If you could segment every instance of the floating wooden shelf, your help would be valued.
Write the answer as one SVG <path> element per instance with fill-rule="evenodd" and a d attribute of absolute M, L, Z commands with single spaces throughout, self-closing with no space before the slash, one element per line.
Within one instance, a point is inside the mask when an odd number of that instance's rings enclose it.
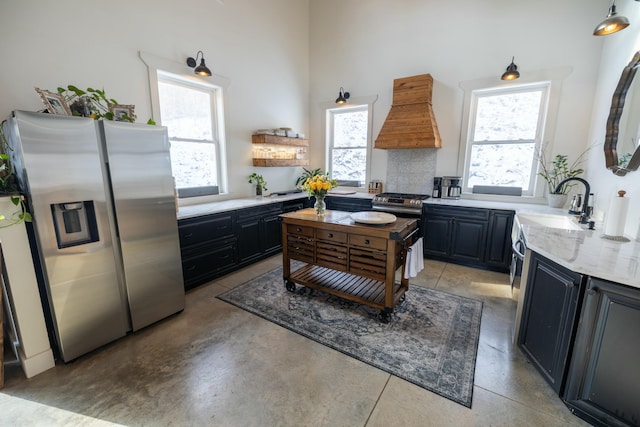
<path fill-rule="evenodd" d="M 283 137 L 279 136 L 262 134 L 252 135 L 252 143 L 256 143 L 284 145 L 295 146 L 308 147 L 309 143 L 308 139 L 296 138 Z"/>
<path fill-rule="evenodd" d="M 253 158 L 253 166 L 265 167 L 286 166 L 309 166 L 309 160 L 307 159 L 259 159 Z"/>
<path fill-rule="evenodd" d="M 282 146 L 287 147 L 309 147 L 309 142 L 307 139 L 276 136 L 274 135 L 259 134 L 257 135 L 252 135 L 252 144 L 265 144 Z M 262 158 L 260 156 L 253 159 L 253 166 L 264 167 L 304 166 L 308 166 L 309 162 L 308 158 Z M 289 151 L 298 149 L 292 148 L 288 148 Z M 305 153 L 304 157 L 306 157 L 306 149 L 304 149 Z M 290 153 L 292 157 L 294 153 Z M 290 157 L 288 156 L 281 156 L 284 157 Z"/>

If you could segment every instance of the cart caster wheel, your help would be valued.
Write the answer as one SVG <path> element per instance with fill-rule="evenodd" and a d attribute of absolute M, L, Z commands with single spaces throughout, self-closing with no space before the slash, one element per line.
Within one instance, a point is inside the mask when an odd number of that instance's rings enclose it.
<path fill-rule="evenodd" d="M 382 310 L 384 311 L 380 311 L 379 315 L 378 316 L 379 320 L 383 323 L 389 323 L 391 319 L 391 312 Z"/>
<path fill-rule="evenodd" d="M 295 283 L 290 281 L 286 281 L 285 284 L 286 290 L 290 292 L 295 292 L 296 288 L 296 287 Z"/>
<path fill-rule="evenodd" d="M 400 297 L 399 302 L 400 304 L 404 303 L 406 299 L 406 294 L 404 294 Z"/>

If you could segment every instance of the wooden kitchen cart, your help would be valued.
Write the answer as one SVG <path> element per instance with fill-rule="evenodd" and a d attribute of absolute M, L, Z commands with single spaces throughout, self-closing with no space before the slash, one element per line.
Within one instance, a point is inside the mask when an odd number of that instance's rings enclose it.
<path fill-rule="evenodd" d="M 294 291 L 297 284 L 322 291 L 352 301 L 380 309 L 380 320 L 385 323 L 389 321 L 394 308 L 403 298 L 410 282 L 404 276 L 405 261 L 409 248 L 418 237 L 417 219 L 398 218 L 394 223 L 383 225 L 371 225 L 358 223 L 353 220 L 349 212 L 327 210 L 325 217 L 317 217 L 314 210 L 310 208 L 280 215 L 282 219 L 283 265 L 283 277 L 287 291 Z M 304 265 L 296 270 L 291 272 L 291 260 L 303 261 Z M 400 280 L 396 282 L 396 271 L 401 270 Z"/>

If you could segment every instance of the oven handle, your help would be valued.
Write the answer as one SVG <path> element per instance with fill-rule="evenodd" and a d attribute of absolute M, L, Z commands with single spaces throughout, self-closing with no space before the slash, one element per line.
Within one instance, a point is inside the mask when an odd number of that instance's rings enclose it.
<path fill-rule="evenodd" d="M 523 238 L 521 236 L 519 239 L 512 244 L 512 250 L 514 254 L 519 260 L 523 261 L 525 257 L 524 251 L 526 248 L 526 244 Z"/>
<path fill-rule="evenodd" d="M 417 217 L 421 217 L 421 212 L 423 211 L 409 208 L 394 207 L 386 206 L 381 206 L 373 205 L 372 210 L 391 213 L 397 212 L 398 213 L 402 213 L 415 215 Z"/>

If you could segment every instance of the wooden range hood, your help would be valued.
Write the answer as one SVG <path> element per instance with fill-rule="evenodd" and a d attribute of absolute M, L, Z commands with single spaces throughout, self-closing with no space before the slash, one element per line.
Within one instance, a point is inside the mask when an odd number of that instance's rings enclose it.
<path fill-rule="evenodd" d="M 393 102 L 390 110 L 379 134 L 375 141 L 374 148 L 384 149 L 441 148 L 441 140 L 431 103 L 432 95 L 433 80 L 430 74 L 394 79 Z"/>

